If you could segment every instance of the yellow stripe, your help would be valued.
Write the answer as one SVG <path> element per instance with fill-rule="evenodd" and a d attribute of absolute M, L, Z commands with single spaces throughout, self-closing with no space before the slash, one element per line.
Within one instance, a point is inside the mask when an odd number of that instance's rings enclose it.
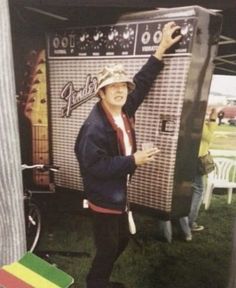
<path fill-rule="evenodd" d="M 51 282 L 45 278 L 34 272 L 23 265 L 19 263 L 12 263 L 14 264 L 3 266 L 2 268 L 6 271 L 12 274 L 18 278 L 22 280 L 28 284 L 36 288 L 60 288 L 60 286 L 58 286 Z"/>

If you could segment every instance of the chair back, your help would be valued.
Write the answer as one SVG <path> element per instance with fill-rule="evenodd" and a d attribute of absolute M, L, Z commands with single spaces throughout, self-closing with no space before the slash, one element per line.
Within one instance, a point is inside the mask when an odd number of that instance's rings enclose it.
<path fill-rule="evenodd" d="M 214 171 L 207 176 L 212 179 L 224 180 L 230 182 L 236 182 L 236 160 L 222 157 L 215 157 L 214 160 L 216 167 Z"/>

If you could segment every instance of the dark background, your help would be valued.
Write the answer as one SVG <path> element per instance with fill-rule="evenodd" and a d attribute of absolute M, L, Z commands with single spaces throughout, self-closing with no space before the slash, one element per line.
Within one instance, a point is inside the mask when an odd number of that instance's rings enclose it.
<path fill-rule="evenodd" d="M 138 0 L 120 1 L 98 0 L 100 1 L 78 0 L 9 0 L 12 28 L 13 44 L 15 60 L 21 59 L 20 54 L 24 56 L 24 49 L 31 47 L 45 47 L 44 36 L 45 32 L 63 27 L 68 27 L 84 25 L 111 23 L 122 14 L 129 12 L 133 12 L 141 10 L 160 9 L 174 7 L 197 5 L 210 9 L 217 10 L 223 15 L 223 24 L 218 54 L 216 61 L 216 68 L 213 74 L 236 75 L 236 30 L 235 25 L 236 21 L 236 0 L 230 0 L 225 1 L 219 0 L 203 0 L 199 1 L 177 0 L 159 0 L 153 1 Z M 16 70 L 19 74 L 21 69 L 18 69 L 21 65 Z"/>

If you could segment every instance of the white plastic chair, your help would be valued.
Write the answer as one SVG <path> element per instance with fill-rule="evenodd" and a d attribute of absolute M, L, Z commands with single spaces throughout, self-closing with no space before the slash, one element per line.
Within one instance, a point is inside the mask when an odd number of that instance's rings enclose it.
<path fill-rule="evenodd" d="M 203 202 L 205 205 L 205 211 L 209 208 L 212 196 L 213 190 L 215 188 L 226 188 L 228 192 L 228 196 L 227 203 L 231 205 L 233 188 L 236 188 L 236 160 L 226 158 L 218 157 L 219 158 L 214 158 L 214 163 L 215 161 L 216 166 L 215 170 L 209 174 L 208 175 L 206 190 L 204 196 Z"/>

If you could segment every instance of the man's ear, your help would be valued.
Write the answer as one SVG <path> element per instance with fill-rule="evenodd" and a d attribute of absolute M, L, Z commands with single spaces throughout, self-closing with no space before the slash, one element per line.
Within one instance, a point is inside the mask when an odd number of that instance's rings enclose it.
<path fill-rule="evenodd" d="M 105 94 L 103 90 L 104 89 L 100 89 L 98 92 L 98 96 L 102 99 L 106 98 L 105 97 Z"/>

